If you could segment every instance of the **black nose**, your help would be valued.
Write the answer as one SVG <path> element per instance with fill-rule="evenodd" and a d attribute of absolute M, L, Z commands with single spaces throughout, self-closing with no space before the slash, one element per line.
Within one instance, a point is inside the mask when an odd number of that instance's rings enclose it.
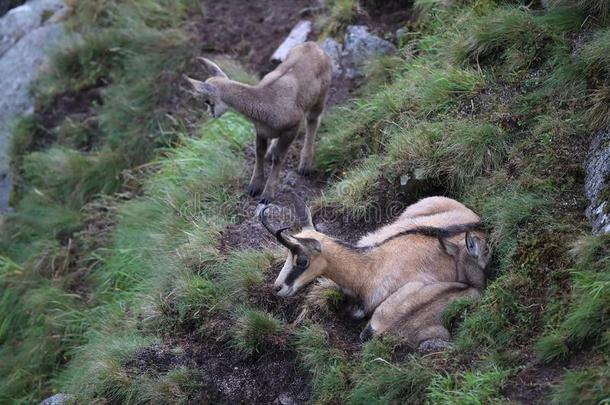
<path fill-rule="evenodd" d="M 274 289 L 276 293 L 280 291 L 282 288 L 281 284 L 280 286 L 274 286 Z"/>

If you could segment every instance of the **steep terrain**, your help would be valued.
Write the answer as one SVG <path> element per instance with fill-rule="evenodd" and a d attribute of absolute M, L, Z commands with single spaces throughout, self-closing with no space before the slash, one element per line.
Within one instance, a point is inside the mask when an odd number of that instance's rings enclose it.
<path fill-rule="evenodd" d="M 36 111 L 16 124 L 11 159 L 19 183 L 13 197 L 15 211 L 0 221 L 0 403 L 32 402 L 55 392 L 67 392 L 83 403 L 418 403 L 443 404 L 504 403 L 601 403 L 610 396 L 610 238 L 592 234 L 585 213 L 585 161 L 593 136 L 608 129 L 610 78 L 609 4 L 605 0 L 549 1 L 546 5 L 494 0 L 390 2 L 335 0 L 321 10 L 316 2 L 208 2 L 144 0 L 96 2 L 78 1 L 69 26 L 84 38 L 55 52 L 52 69 L 35 85 Z M 194 57 L 210 51 L 233 78 L 256 81 L 240 64 L 257 75 L 268 70 L 267 57 L 303 14 L 316 20 L 318 35 L 340 38 L 349 24 L 366 22 L 396 42 L 399 51 L 372 64 L 362 85 L 324 117 L 317 154 L 318 175 L 304 179 L 294 173 L 298 149 L 295 145 L 282 176 L 282 187 L 271 219 L 278 224 L 287 218 L 288 192 L 293 189 L 312 204 L 319 229 L 349 241 L 395 217 L 404 207 L 424 195 L 443 194 L 459 199 L 480 213 L 492 237 L 494 260 L 490 283 L 481 300 L 454 302 L 444 315 L 456 341 L 450 350 L 423 355 L 390 337 L 361 344 L 357 337 L 363 325 L 346 320 L 342 312 L 343 294 L 321 281 L 292 299 L 277 298 L 269 288 L 286 254 L 264 231 L 254 216 L 256 202 L 243 194 L 252 163 L 253 126 L 233 112 L 210 122 L 180 81 L 182 73 L 198 75 Z M 335 87 L 340 101 L 350 92 Z M 407 29 L 396 35 L 397 22 Z"/>

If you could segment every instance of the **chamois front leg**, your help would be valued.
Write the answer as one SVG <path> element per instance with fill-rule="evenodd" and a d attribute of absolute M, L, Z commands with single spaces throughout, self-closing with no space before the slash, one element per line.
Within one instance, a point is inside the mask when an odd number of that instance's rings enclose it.
<path fill-rule="evenodd" d="M 297 133 L 298 127 L 281 134 L 277 142 L 274 156 L 272 158 L 272 165 L 271 172 L 267 179 L 265 187 L 261 196 L 261 203 L 268 203 L 272 201 L 275 195 L 275 191 L 286 154 Z"/>
<path fill-rule="evenodd" d="M 248 187 L 248 191 L 249 195 L 253 197 L 261 193 L 265 179 L 264 176 L 264 160 L 265 154 L 267 147 L 268 142 L 266 138 L 257 134 L 256 139 L 256 156 L 254 168 L 252 176 Z"/>

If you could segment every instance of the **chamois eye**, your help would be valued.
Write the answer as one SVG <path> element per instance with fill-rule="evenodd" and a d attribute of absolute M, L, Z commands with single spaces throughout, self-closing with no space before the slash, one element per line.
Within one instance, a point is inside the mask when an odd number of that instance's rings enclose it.
<path fill-rule="evenodd" d="M 298 256 L 296 260 L 296 264 L 298 267 L 305 268 L 309 266 L 310 262 L 308 257 L 304 256 Z"/>

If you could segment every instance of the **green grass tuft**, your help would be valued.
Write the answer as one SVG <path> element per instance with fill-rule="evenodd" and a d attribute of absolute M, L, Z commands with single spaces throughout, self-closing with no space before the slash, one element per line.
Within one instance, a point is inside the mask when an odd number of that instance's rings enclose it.
<path fill-rule="evenodd" d="M 610 385 L 610 369 L 608 365 L 605 366 L 587 368 L 577 371 L 567 371 L 563 381 L 554 391 L 552 399 L 552 404 L 563 405 L 574 404 L 574 405 L 597 404 L 605 405 L 610 400 L 608 389 Z"/>
<path fill-rule="evenodd" d="M 279 345 L 283 340 L 281 336 L 281 332 L 283 326 L 281 321 L 275 318 L 270 314 L 260 310 L 254 309 L 244 309 L 237 319 L 234 328 L 234 343 L 239 350 L 248 355 L 259 354 L 272 348 Z"/>
<path fill-rule="evenodd" d="M 506 401 L 500 391 L 505 380 L 509 374 L 509 371 L 494 368 L 486 371 L 468 371 L 451 375 L 438 375 L 433 377 L 428 389 L 428 401 L 435 404 L 460 405 L 483 404 L 498 402 L 499 403 Z"/>

